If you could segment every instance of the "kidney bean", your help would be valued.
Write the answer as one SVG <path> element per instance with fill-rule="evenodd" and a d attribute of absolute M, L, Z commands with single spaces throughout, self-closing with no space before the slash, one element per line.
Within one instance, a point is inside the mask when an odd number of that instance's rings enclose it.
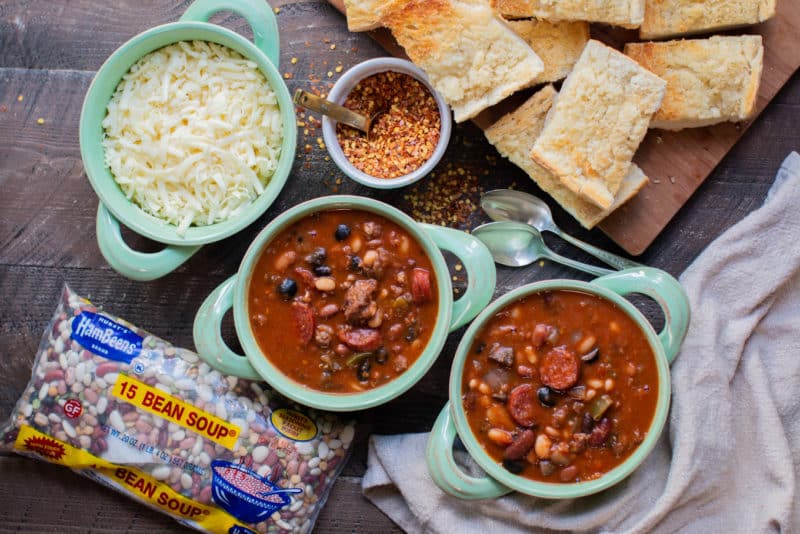
<path fill-rule="evenodd" d="M 526 429 L 516 436 L 511 444 L 505 449 L 503 457 L 509 460 L 518 460 L 525 456 L 534 446 L 536 437 L 534 432 L 530 429 Z"/>
<path fill-rule="evenodd" d="M 541 348 L 544 344 L 548 335 L 550 326 L 542 323 L 538 323 L 534 328 L 531 339 L 532 344 L 537 348 Z"/>
<path fill-rule="evenodd" d="M 601 447 L 605 442 L 611 430 L 612 425 L 609 419 L 604 417 L 598 422 L 595 425 L 589 436 L 588 441 L 589 445 L 593 447 Z"/>
<path fill-rule="evenodd" d="M 562 482 L 569 482 L 574 480 L 578 473 L 578 466 L 572 465 L 567 467 L 563 468 L 559 474 L 559 477 Z"/>
<path fill-rule="evenodd" d="M 587 412 L 583 414 L 581 425 L 581 432 L 587 434 L 591 433 L 593 429 L 594 425 L 594 420 L 590 414 Z"/>
<path fill-rule="evenodd" d="M 113 372 L 117 372 L 119 369 L 119 364 L 112 362 L 104 362 L 97 365 L 95 369 L 95 375 L 98 377 L 104 377 L 108 373 Z"/>

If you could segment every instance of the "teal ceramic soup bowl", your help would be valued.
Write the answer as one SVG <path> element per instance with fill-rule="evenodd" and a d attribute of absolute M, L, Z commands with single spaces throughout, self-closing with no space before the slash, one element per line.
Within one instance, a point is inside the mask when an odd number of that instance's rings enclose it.
<path fill-rule="evenodd" d="M 449 333 L 470 321 L 490 302 L 495 287 L 496 273 L 492 257 L 485 245 L 467 233 L 444 227 L 418 223 L 401 211 L 389 205 L 369 198 L 354 196 L 327 196 L 304 202 L 286 211 L 268 224 L 254 240 L 245 254 L 237 273 L 215 289 L 202 304 L 195 318 L 193 333 L 198 355 L 213 367 L 225 373 L 249 379 L 264 380 L 280 393 L 301 404 L 330 411 L 351 411 L 365 409 L 387 402 L 411 388 L 432 366 L 439 354 Z M 370 390 L 352 393 L 329 393 L 310 388 L 286 376 L 268 360 L 260 348 L 252 330 L 248 300 L 249 289 L 257 262 L 272 240 L 291 224 L 320 212 L 340 209 L 360 210 L 380 215 L 400 226 L 420 245 L 431 263 L 437 284 L 439 305 L 434 327 L 429 341 L 416 361 L 401 374 L 389 382 Z M 459 258 L 468 275 L 468 287 L 458 300 L 454 302 L 450 274 L 441 249 L 452 252 Z M 224 315 L 232 308 L 236 334 L 246 355 L 235 354 L 221 338 L 220 325 Z M 271 328 L 268 320 L 261 328 Z"/>
<path fill-rule="evenodd" d="M 198 0 L 191 4 L 179 21 L 153 28 L 134 37 L 115 51 L 100 68 L 87 92 L 81 113 L 79 134 L 82 159 L 90 182 L 100 200 L 96 223 L 98 244 L 104 257 L 117 272 L 136 280 L 152 280 L 165 275 L 177 268 L 203 245 L 225 238 L 245 228 L 267 210 L 285 184 L 293 162 L 296 144 L 296 125 L 293 105 L 287 88 L 278 71 L 279 51 L 278 28 L 274 13 L 266 2 L 258 0 Z M 262 193 L 233 218 L 206 226 L 192 226 L 181 236 L 177 231 L 177 227 L 147 213 L 127 198 L 115 181 L 104 160 L 102 121 L 105 117 L 108 103 L 121 79 L 140 58 L 156 50 L 177 42 L 192 40 L 213 42 L 229 47 L 255 63 L 276 95 L 282 121 L 282 146 L 276 170 Z M 243 16 L 253 29 L 254 43 L 226 28 L 206 22 L 213 14 L 221 11 L 233 11 Z M 167 246 L 159 252 L 146 254 L 132 250 L 123 241 L 120 231 L 120 222 L 135 232 Z"/>
<path fill-rule="evenodd" d="M 481 499 L 494 498 L 515 490 L 527 494 L 544 498 L 559 499 L 575 498 L 599 492 L 622 481 L 641 464 L 654 447 L 667 419 L 670 402 L 670 375 L 669 366 L 677 354 L 688 327 L 690 311 L 684 291 L 675 279 L 665 272 L 652 268 L 644 267 L 621 271 L 598 278 L 589 283 L 569 280 L 554 280 L 535 283 L 515 289 L 492 303 L 469 327 L 458 346 L 451 370 L 449 389 L 449 401 L 435 422 L 427 448 L 426 458 L 432 478 L 439 487 L 450 494 L 463 499 Z M 610 301 L 635 321 L 644 333 L 655 356 L 658 379 L 658 394 L 655 412 L 645 438 L 625 461 L 596 479 L 577 483 L 551 483 L 536 481 L 513 474 L 486 453 L 471 430 L 462 403 L 462 377 L 470 349 L 476 336 L 497 312 L 523 297 L 548 290 L 566 290 L 591 294 Z M 665 316 L 665 326 L 658 335 L 644 316 L 624 296 L 632 293 L 639 293 L 652 297 L 660 306 Z M 469 454 L 486 473 L 486 477 L 481 478 L 468 475 L 455 463 L 452 450 L 456 434 L 461 439 Z"/>

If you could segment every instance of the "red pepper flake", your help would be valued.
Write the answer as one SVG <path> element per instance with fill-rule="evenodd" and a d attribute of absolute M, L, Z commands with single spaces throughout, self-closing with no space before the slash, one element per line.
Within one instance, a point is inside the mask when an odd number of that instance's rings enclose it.
<path fill-rule="evenodd" d="M 481 222 L 481 211 L 479 207 L 479 199 L 483 191 L 478 171 L 470 166 L 456 166 L 448 161 L 443 170 L 439 166 L 424 182 L 416 183 L 404 197 L 405 204 L 404 211 L 408 212 L 415 220 L 423 222 L 466 230 Z"/>
<path fill-rule="evenodd" d="M 360 81 L 345 100 L 344 106 L 368 116 L 378 115 L 374 119 L 369 135 L 342 124 L 337 124 L 337 138 L 346 157 L 356 168 L 374 177 L 390 179 L 406 175 L 417 169 L 431 157 L 439 141 L 441 125 L 441 119 L 435 99 L 428 89 L 419 81 L 408 74 L 388 71 L 370 76 Z"/>

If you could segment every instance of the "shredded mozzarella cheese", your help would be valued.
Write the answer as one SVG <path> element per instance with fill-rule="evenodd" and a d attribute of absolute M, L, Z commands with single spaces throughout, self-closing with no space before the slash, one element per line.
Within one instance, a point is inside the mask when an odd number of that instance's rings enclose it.
<path fill-rule="evenodd" d="M 147 212 L 176 225 L 179 234 L 184 234 L 190 225 L 209 225 L 235 216 L 262 192 L 275 171 L 282 142 L 282 121 L 275 94 L 255 64 L 225 46 L 203 41 L 177 43 L 155 51 L 140 59 L 123 78 L 108 105 L 107 115 L 103 121 L 105 161 L 125 195 Z"/>

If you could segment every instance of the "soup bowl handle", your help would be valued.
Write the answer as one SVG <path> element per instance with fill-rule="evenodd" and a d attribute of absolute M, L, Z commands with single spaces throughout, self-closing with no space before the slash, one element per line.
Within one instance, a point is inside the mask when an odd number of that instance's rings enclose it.
<path fill-rule="evenodd" d="M 218 286 L 205 300 L 197 312 L 193 327 L 193 337 L 198 356 L 214 368 L 224 373 L 242 378 L 254 380 L 263 380 L 245 356 L 236 353 L 230 349 L 222 338 L 221 331 L 221 324 L 225 315 L 233 306 L 233 297 L 238 275 L 234 275 Z"/>
<path fill-rule="evenodd" d="M 668 362 L 672 363 L 678 353 L 687 330 L 690 318 L 690 309 L 687 297 L 683 289 L 677 280 L 664 271 L 647 267 L 624 270 L 595 279 L 592 283 L 608 289 L 623 296 L 633 293 L 639 293 L 653 298 L 662 309 L 665 319 L 664 327 L 658 336 L 663 348 Z"/>
<path fill-rule="evenodd" d="M 206 22 L 215 14 L 222 11 L 231 11 L 240 15 L 247 21 L 252 30 L 254 43 L 267 57 L 276 68 L 279 66 L 279 38 L 277 21 L 268 3 L 262 0 L 196 0 L 186 10 L 180 20 L 185 21 L 197 21 Z"/>
<path fill-rule="evenodd" d="M 453 446 L 457 433 L 452 419 L 449 401 L 442 410 L 434 424 L 428 443 L 426 453 L 426 459 L 431 477 L 438 487 L 449 494 L 462 499 L 470 500 L 496 498 L 513 491 L 492 478 L 487 476 L 482 478 L 474 477 L 465 473 L 455 461 L 453 454 Z"/>
<path fill-rule="evenodd" d="M 102 255 L 113 269 L 129 279 L 140 281 L 150 281 L 160 278 L 173 271 L 187 260 L 200 249 L 202 245 L 192 246 L 184 246 L 168 245 L 163 250 L 153 253 L 146 253 L 135 251 L 128 246 L 123 239 L 119 222 L 104 205 L 101 201 L 98 206 L 96 221 L 96 227 L 97 241 Z"/>
<path fill-rule="evenodd" d="M 454 253 L 463 264 L 468 276 L 468 286 L 463 295 L 453 303 L 450 332 L 454 331 L 467 323 L 477 316 L 490 302 L 496 286 L 496 270 L 493 258 L 487 247 L 476 238 L 464 232 L 444 227 L 421 223 L 419 224 L 432 239 L 438 248 Z"/>

